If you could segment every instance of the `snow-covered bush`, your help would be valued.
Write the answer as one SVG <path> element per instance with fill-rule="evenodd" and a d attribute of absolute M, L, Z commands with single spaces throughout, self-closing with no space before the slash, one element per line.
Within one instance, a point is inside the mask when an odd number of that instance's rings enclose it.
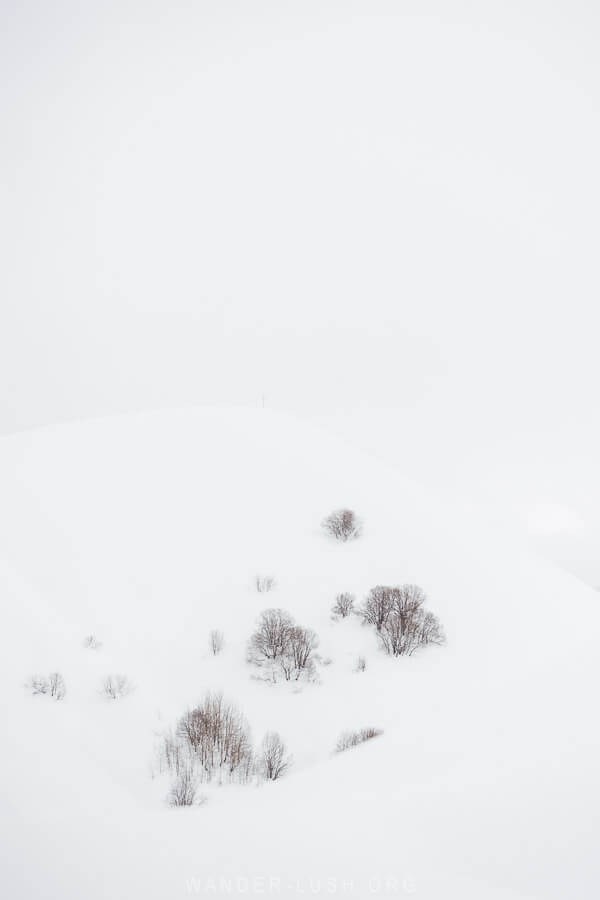
<path fill-rule="evenodd" d="M 381 735 L 384 732 L 380 729 L 368 727 L 355 731 L 347 731 L 342 733 L 338 740 L 335 748 L 336 752 L 342 752 Z"/>
<path fill-rule="evenodd" d="M 292 763 L 292 758 L 287 752 L 286 747 L 279 734 L 275 732 L 268 732 L 264 738 L 257 759 L 257 769 L 260 775 L 266 780 L 271 780 L 275 781 L 285 773 Z"/>
<path fill-rule="evenodd" d="M 184 806 L 192 806 L 197 802 L 198 796 L 198 788 L 199 780 L 191 765 L 187 764 L 179 767 L 171 786 L 168 797 L 169 805 L 177 807 Z"/>
<path fill-rule="evenodd" d="M 332 618 L 334 619 L 345 618 L 351 615 L 354 610 L 355 597 L 353 594 L 346 592 L 342 592 L 337 595 L 332 608 Z"/>
<path fill-rule="evenodd" d="M 258 592 L 268 592 L 274 589 L 276 582 L 275 578 L 272 576 L 263 576 L 257 575 L 255 578 L 255 587 Z"/>
<path fill-rule="evenodd" d="M 54 672 L 48 676 L 34 675 L 29 681 L 27 685 L 31 690 L 34 695 L 47 695 L 58 701 L 63 699 L 66 693 L 66 685 L 63 677 L 59 672 Z"/>
<path fill-rule="evenodd" d="M 110 699 L 119 699 L 125 697 L 133 691 L 134 687 L 130 680 L 124 675 L 118 674 L 107 676 L 103 682 L 101 692 Z"/>
<path fill-rule="evenodd" d="M 94 634 L 91 634 L 86 636 L 83 642 L 84 648 L 96 650 L 101 648 L 102 644 L 96 637 Z"/>
<path fill-rule="evenodd" d="M 251 662 L 263 669 L 270 680 L 276 681 L 282 677 L 285 681 L 299 680 L 302 676 L 309 677 L 314 673 L 314 652 L 319 644 L 317 634 L 310 629 L 296 625 L 290 614 L 281 609 L 269 609 L 262 612 L 258 620 L 256 630 L 249 640 L 248 657 Z"/>
<path fill-rule="evenodd" d="M 222 632 L 218 630 L 211 630 L 209 637 L 209 647 L 212 654 L 216 656 L 223 650 L 224 644 L 224 636 Z"/>
<path fill-rule="evenodd" d="M 354 511 L 347 509 L 340 509 L 332 512 L 321 523 L 322 527 L 326 532 L 337 540 L 344 542 L 360 537 L 362 528 L 362 524 Z"/>
<path fill-rule="evenodd" d="M 249 726 L 243 714 L 231 703 L 225 700 L 222 694 L 208 693 L 201 704 L 187 711 L 177 723 L 176 734 L 183 746 L 189 761 L 205 780 L 211 780 L 216 774 L 229 780 L 234 776 L 239 780 L 247 780 L 252 774 L 254 762 Z M 181 769 L 181 759 L 173 755 Z"/>

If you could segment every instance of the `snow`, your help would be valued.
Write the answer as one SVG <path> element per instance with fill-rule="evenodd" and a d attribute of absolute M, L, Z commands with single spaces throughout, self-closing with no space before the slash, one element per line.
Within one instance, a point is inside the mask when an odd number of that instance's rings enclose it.
<path fill-rule="evenodd" d="M 240 895 L 292 896 L 319 895 L 524 900 L 598 896 L 600 868 L 595 851 L 598 801 L 596 696 L 600 613 L 595 592 L 417 486 L 385 462 L 301 421 L 266 410 L 202 409 L 140 414 L 41 429 L 0 440 L 0 592 L 3 616 L 0 685 L 3 712 L 1 842 L 4 892 L 12 898 L 163 898 Z M 202 786 L 208 802 L 194 809 L 170 809 L 165 801 L 170 779 L 156 770 L 155 746 L 160 734 L 209 689 L 221 690 L 246 713 L 256 745 L 268 729 L 280 731 L 295 759 L 288 776 L 273 785 Z M 329 612 L 337 591 L 350 590 L 360 599 L 374 584 L 418 582 L 446 630 L 448 642 L 407 659 L 388 659 L 378 649 L 374 634 L 354 620 L 332 622 Z M 267 606 L 281 606 L 320 635 L 320 654 L 333 662 L 319 666 L 319 684 L 269 685 L 254 678 L 244 650 L 258 613 Z M 361 539 L 340 545 L 325 536 L 318 525 L 325 514 L 340 506 L 355 508 L 366 524 Z M 33 696 L 23 686 L 31 675 L 58 670 L 65 676 L 68 696 L 61 702 Z M 370 725 L 383 729 L 382 737 L 342 754 L 332 753 L 341 730 Z M 136 686 L 131 696 L 111 702 L 100 693 L 102 679 L 123 672 Z M 207 637 L 213 627 L 225 632 L 223 654 L 211 656 Z M 275 576 L 275 590 L 259 594 L 253 585 L 256 574 Z M 82 647 L 91 632 L 103 643 L 97 651 Z M 359 654 L 368 659 L 365 673 L 353 671 Z"/>

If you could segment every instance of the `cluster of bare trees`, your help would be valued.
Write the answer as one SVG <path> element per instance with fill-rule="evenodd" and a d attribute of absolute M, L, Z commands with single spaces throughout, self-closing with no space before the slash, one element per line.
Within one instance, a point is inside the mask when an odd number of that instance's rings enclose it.
<path fill-rule="evenodd" d="M 289 769 L 292 760 L 282 739 L 277 732 L 267 732 L 257 752 L 253 749 L 249 725 L 243 713 L 219 693 L 208 693 L 200 704 L 186 712 L 178 721 L 174 731 L 163 735 L 159 750 L 159 768 L 174 775 L 168 802 L 175 806 L 189 806 L 198 802 L 198 784 L 216 781 L 221 784 L 232 782 L 246 784 L 253 780 L 277 780 Z"/>
<path fill-rule="evenodd" d="M 321 523 L 322 527 L 327 533 L 338 541 L 345 542 L 359 537 L 362 530 L 362 523 L 354 511 L 346 508 L 336 510 L 329 514 Z"/>
<path fill-rule="evenodd" d="M 27 684 L 33 695 L 46 695 L 57 701 L 64 699 L 66 692 L 66 686 L 63 676 L 58 672 L 54 672 L 47 676 L 33 675 Z"/>
<path fill-rule="evenodd" d="M 431 644 L 445 644 L 445 636 L 441 624 L 433 613 L 424 609 L 426 595 L 418 585 L 405 584 L 400 586 L 391 586 L 379 585 L 371 589 L 362 606 L 356 610 L 354 595 L 347 593 L 341 593 L 337 595 L 332 608 L 332 619 L 338 620 L 356 613 L 364 623 L 375 627 L 382 648 L 391 656 L 412 655 L 418 648 Z M 357 669 L 364 672 L 365 665 L 359 665 Z"/>
<path fill-rule="evenodd" d="M 318 637 L 313 630 L 297 625 L 291 615 L 282 609 L 275 608 L 263 611 L 258 620 L 256 629 L 249 641 L 248 657 L 251 662 L 260 667 L 266 672 L 269 679 L 275 681 L 282 677 L 287 681 L 297 681 L 303 678 L 311 678 L 314 673 L 314 653 L 318 645 Z"/>
<path fill-rule="evenodd" d="M 207 780 L 211 780 L 217 771 L 230 777 L 236 773 L 244 777 L 248 775 L 252 762 L 252 748 L 249 727 L 245 718 L 235 706 L 224 699 L 222 694 L 208 693 L 201 704 L 187 711 L 177 723 L 176 734 L 188 751 L 188 759 L 193 760 Z"/>
<path fill-rule="evenodd" d="M 383 730 L 371 727 L 367 727 L 356 731 L 347 731 L 342 733 L 338 740 L 335 748 L 336 752 L 342 752 L 381 735 Z"/>
<path fill-rule="evenodd" d="M 418 585 L 406 584 L 394 587 L 378 585 L 371 590 L 359 612 L 364 623 L 375 626 L 382 647 L 390 656 L 411 655 L 419 648 L 431 644 L 441 645 L 446 641 L 441 623 L 433 613 L 423 608 L 427 598 L 424 592 Z"/>

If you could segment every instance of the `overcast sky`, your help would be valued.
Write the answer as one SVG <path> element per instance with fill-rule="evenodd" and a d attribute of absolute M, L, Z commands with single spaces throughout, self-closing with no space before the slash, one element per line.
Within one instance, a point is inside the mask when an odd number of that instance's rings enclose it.
<path fill-rule="evenodd" d="M 471 456 L 473 480 L 512 481 L 534 517 L 548 503 L 588 522 L 600 504 L 596 462 L 600 449 L 597 419 L 600 177 L 600 6 L 580 1 L 544 2 L 379 2 L 108 0 L 2 0 L 0 6 L 1 200 L 0 431 L 131 409 L 199 403 L 260 403 L 326 417 L 385 407 L 410 434 L 413 448 L 425 443 L 429 468 L 454 478 Z M 431 454 L 440 437 L 449 453 Z"/>

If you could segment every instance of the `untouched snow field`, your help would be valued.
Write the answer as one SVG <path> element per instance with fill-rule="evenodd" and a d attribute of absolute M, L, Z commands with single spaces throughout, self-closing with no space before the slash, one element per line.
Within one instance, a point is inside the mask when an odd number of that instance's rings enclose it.
<path fill-rule="evenodd" d="M 415 896 L 424 900 L 596 898 L 600 892 L 597 689 L 600 618 L 598 595 L 569 576 L 508 547 L 404 480 L 400 472 L 307 425 L 267 411 L 205 410 L 147 414 L 68 425 L 6 437 L 0 441 L 0 547 L 2 755 L 1 853 L 4 894 L 7 898 L 171 898 L 195 896 Z M 257 745 L 267 730 L 279 730 L 295 759 L 288 776 L 272 785 L 202 786 L 207 803 L 191 810 L 166 806 L 170 777 L 158 774 L 154 750 L 160 734 L 209 689 L 219 689 L 244 710 Z M 379 650 L 374 633 L 353 619 L 333 623 L 329 612 L 337 591 L 352 590 L 360 601 L 374 584 L 420 583 L 446 630 L 447 646 L 427 648 L 411 658 L 390 659 Z M 319 684 L 269 685 L 257 680 L 246 660 L 246 644 L 261 609 L 279 605 L 319 633 L 320 644 Z M 338 545 L 319 529 L 323 516 L 340 505 L 354 508 L 366 524 L 360 540 Z M 63 702 L 33 696 L 23 686 L 31 674 L 61 671 L 68 690 Z M 332 753 L 341 730 L 371 725 L 385 730 L 380 738 L 343 754 Z M 99 692 L 104 676 L 117 672 L 133 680 L 136 691 L 115 703 Z M 208 633 L 221 628 L 227 645 L 219 657 L 209 655 Z M 274 592 L 258 594 L 252 582 L 257 573 L 276 577 Z M 99 650 L 83 649 L 83 639 L 93 632 L 103 644 Z M 354 672 L 357 655 L 367 658 L 366 672 Z"/>

